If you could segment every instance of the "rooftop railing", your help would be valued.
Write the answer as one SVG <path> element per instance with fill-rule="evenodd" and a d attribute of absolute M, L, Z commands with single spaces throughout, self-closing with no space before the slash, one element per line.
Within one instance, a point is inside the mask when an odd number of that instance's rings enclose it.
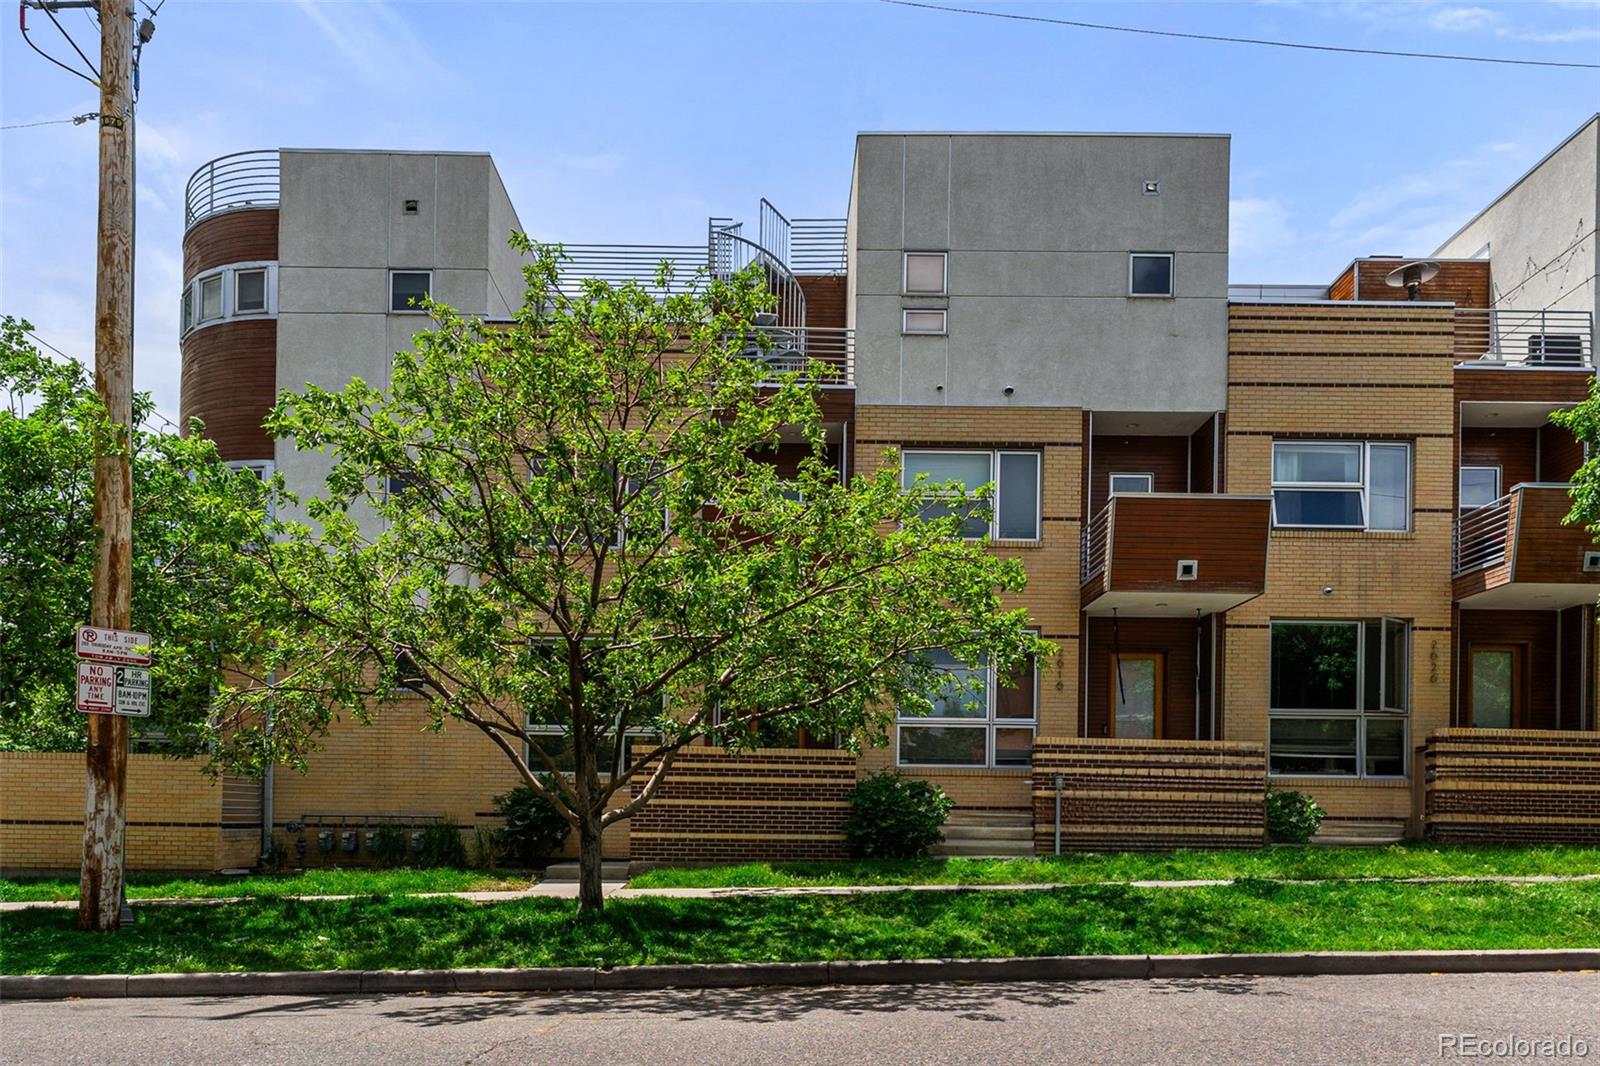
<path fill-rule="evenodd" d="M 791 223 L 789 265 L 798 276 L 845 275 L 847 268 L 846 237 L 846 220 L 841 218 L 813 218 L 809 219 L 794 219 Z"/>
<path fill-rule="evenodd" d="M 235 209 L 278 206 L 280 194 L 279 153 L 275 150 L 253 150 L 222 156 L 203 165 L 191 175 L 185 189 L 185 229 L 212 215 Z"/>
<path fill-rule="evenodd" d="M 1458 308 L 1455 312 L 1455 346 L 1457 359 L 1503 365 L 1586 368 L 1594 366 L 1593 314 L 1586 310 L 1534 310 Z"/>

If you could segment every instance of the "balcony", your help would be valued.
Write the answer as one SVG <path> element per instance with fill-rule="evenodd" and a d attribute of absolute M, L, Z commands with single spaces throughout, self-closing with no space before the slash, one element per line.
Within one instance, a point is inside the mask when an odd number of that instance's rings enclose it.
<path fill-rule="evenodd" d="M 1081 606 L 1089 616 L 1117 613 L 1132 617 L 1192 617 L 1225 611 L 1263 594 L 1265 587 L 1271 500 L 1266 496 L 1152 493 L 1114 495 L 1084 529 L 1081 544 Z"/>
<path fill-rule="evenodd" d="M 1571 507 L 1568 484 L 1523 483 L 1491 503 L 1463 513 L 1456 521 L 1453 548 L 1453 593 L 1458 607 L 1476 609 L 1554 610 L 1594 602 L 1600 591 L 1600 561 L 1592 535 L 1582 527 L 1562 522 Z"/>
<path fill-rule="evenodd" d="M 1585 310 L 1534 310 L 1457 308 L 1455 312 L 1455 348 L 1457 359 L 1470 366 L 1558 369 L 1592 369 L 1594 365 L 1593 314 Z"/>
<path fill-rule="evenodd" d="M 222 156 L 203 165 L 192 174 L 185 188 L 185 229 L 210 216 L 232 210 L 278 206 L 280 193 L 279 154 L 276 150 L 253 150 Z"/>

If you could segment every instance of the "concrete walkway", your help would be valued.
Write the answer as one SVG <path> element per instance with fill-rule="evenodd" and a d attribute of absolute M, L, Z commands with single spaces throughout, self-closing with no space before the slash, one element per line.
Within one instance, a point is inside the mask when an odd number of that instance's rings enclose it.
<path fill-rule="evenodd" d="M 1061 889 L 1118 886 L 1149 889 L 1177 889 L 1230 886 L 1238 879 L 1218 879 L 1001 883 L 997 884 L 910 884 L 831 886 L 630 888 L 622 881 L 603 882 L 604 897 L 617 899 L 660 898 L 706 899 L 746 896 L 835 896 L 911 892 L 1045 891 Z M 1311 885 L 1333 883 L 1452 884 L 1463 883 L 1534 884 L 1600 882 L 1600 873 L 1573 875 L 1496 875 L 1393 878 L 1375 877 L 1306 879 L 1260 879 L 1288 885 Z M 578 887 L 575 881 L 538 882 L 525 889 L 504 891 L 395 893 L 420 898 L 452 897 L 479 903 L 494 903 L 529 898 L 576 898 Z M 255 899 L 294 899 L 306 902 L 331 901 L 365 898 L 365 894 L 353 895 L 169 898 L 132 899 L 132 906 L 221 905 Z M 39 908 L 77 908 L 77 900 L 0 902 L 0 913 Z"/>

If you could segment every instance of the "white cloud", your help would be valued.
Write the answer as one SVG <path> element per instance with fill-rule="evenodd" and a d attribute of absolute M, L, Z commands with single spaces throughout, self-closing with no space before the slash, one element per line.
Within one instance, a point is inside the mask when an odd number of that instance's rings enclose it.
<path fill-rule="evenodd" d="M 298 8 L 311 20 L 346 63 L 349 71 L 372 87 L 426 84 L 436 87 L 443 85 L 456 86 L 458 77 L 439 62 L 431 49 L 418 38 L 407 21 L 389 5 L 378 0 L 362 3 L 324 3 L 317 0 L 296 0 Z"/>
<path fill-rule="evenodd" d="M 1229 230 L 1230 256 L 1247 263 L 1280 256 L 1295 243 L 1296 236 L 1286 205 L 1276 199 L 1248 197 L 1229 200 Z"/>
<path fill-rule="evenodd" d="M 1428 19 L 1429 25 L 1436 29 L 1449 32 L 1471 32 L 1495 29 L 1500 26 L 1502 19 L 1498 13 L 1481 7 L 1449 7 L 1434 11 Z"/>

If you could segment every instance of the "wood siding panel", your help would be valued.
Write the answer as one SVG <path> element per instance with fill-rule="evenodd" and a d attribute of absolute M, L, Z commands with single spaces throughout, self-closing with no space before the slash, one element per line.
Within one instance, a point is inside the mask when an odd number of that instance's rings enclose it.
<path fill-rule="evenodd" d="M 1457 671 L 1459 724 L 1468 725 L 1470 671 L 1467 667 L 1474 645 L 1519 645 L 1524 647 L 1523 707 L 1525 719 L 1518 725 L 1523 728 L 1556 728 L 1556 686 L 1548 680 L 1557 677 L 1556 630 L 1557 611 L 1461 610 L 1459 616 L 1462 668 Z"/>
<path fill-rule="evenodd" d="M 842 275 L 825 275 L 821 276 L 800 276 L 796 278 L 805 297 L 805 317 L 807 327 L 844 329 L 847 325 L 847 278 Z"/>
<path fill-rule="evenodd" d="M 1114 646 L 1124 654 L 1155 652 L 1164 654 L 1162 739 L 1194 739 L 1196 728 L 1196 682 L 1198 666 L 1196 655 L 1197 620 L 1191 619 L 1151 618 L 1127 618 L 1118 620 L 1114 642 L 1112 620 L 1104 617 L 1088 617 L 1087 658 L 1088 669 L 1087 686 L 1089 737 L 1109 736 L 1111 684 L 1110 664 Z"/>
<path fill-rule="evenodd" d="M 1260 498 L 1193 496 L 1183 498 L 1124 496 L 1114 501 L 1110 585 L 1112 591 L 1261 592 L 1265 585 L 1270 501 Z M 1177 582 L 1177 562 L 1182 559 L 1198 560 L 1197 580 Z"/>
<path fill-rule="evenodd" d="M 1600 573 L 1586 572 L 1582 569 L 1584 553 L 1595 546 L 1594 537 L 1580 525 L 1567 525 L 1562 521 L 1571 508 L 1571 499 L 1564 488 L 1526 488 L 1520 491 L 1521 499 L 1516 516 L 1515 569 L 1513 580 L 1521 582 L 1580 582 L 1586 584 L 1600 584 Z"/>
<path fill-rule="evenodd" d="M 203 220 L 186 231 L 183 240 L 183 275 L 185 282 L 214 267 L 236 262 L 277 261 L 278 255 L 279 211 L 275 208 L 228 211 Z"/>
<path fill-rule="evenodd" d="M 1461 435 L 1461 466 L 1500 466 L 1502 471 L 1501 490 L 1502 494 L 1521 483 L 1541 480 L 1539 476 L 1538 449 L 1538 431 L 1531 428 L 1487 429 L 1467 427 L 1463 429 Z"/>
<path fill-rule="evenodd" d="M 1491 305 L 1490 284 L 1490 261 L 1486 259 L 1474 260 L 1441 260 L 1439 275 L 1419 288 L 1418 301 L 1451 302 L 1462 308 L 1486 308 Z M 1358 299 L 1364 301 L 1409 301 L 1407 289 L 1387 286 L 1385 276 L 1408 260 L 1401 258 L 1358 259 L 1353 265 L 1355 272 L 1355 283 L 1351 296 L 1337 295 L 1330 289 L 1330 299 Z"/>
<path fill-rule="evenodd" d="M 1114 473 L 1151 473 L 1154 479 L 1153 492 L 1180 493 L 1189 492 L 1189 438 L 1185 436 L 1106 436 L 1093 437 L 1088 518 L 1097 514 L 1107 501 L 1109 494 L 1109 474 Z"/>
<path fill-rule="evenodd" d="M 1583 445 L 1565 428 L 1550 423 L 1537 429 L 1539 456 L 1540 482 L 1569 482 L 1584 461 Z"/>
<path fill-rule="evenodd" d="M 1478 367 L 1455 369 L 1454 374 L 1455 398 L 1460 402 L 1542 402 L 1564 404 L 1577 404 L 1587 398 L 1594 375 L 1593 370 L 1545 370 Z"/>
<path fill-rule="evenodd" d="M 259 319 L 221 323 L 192 331 L 182 342 L 182 368 L 180 388 L 180 420 L 186 428 L 192 417 L 204 421 L 203 435 L 215 441 L 221 458 L 228 461 L 272 459 L 274 454 L 273 441 L 261 425 L 275 398 L 276 320 Z"/>

